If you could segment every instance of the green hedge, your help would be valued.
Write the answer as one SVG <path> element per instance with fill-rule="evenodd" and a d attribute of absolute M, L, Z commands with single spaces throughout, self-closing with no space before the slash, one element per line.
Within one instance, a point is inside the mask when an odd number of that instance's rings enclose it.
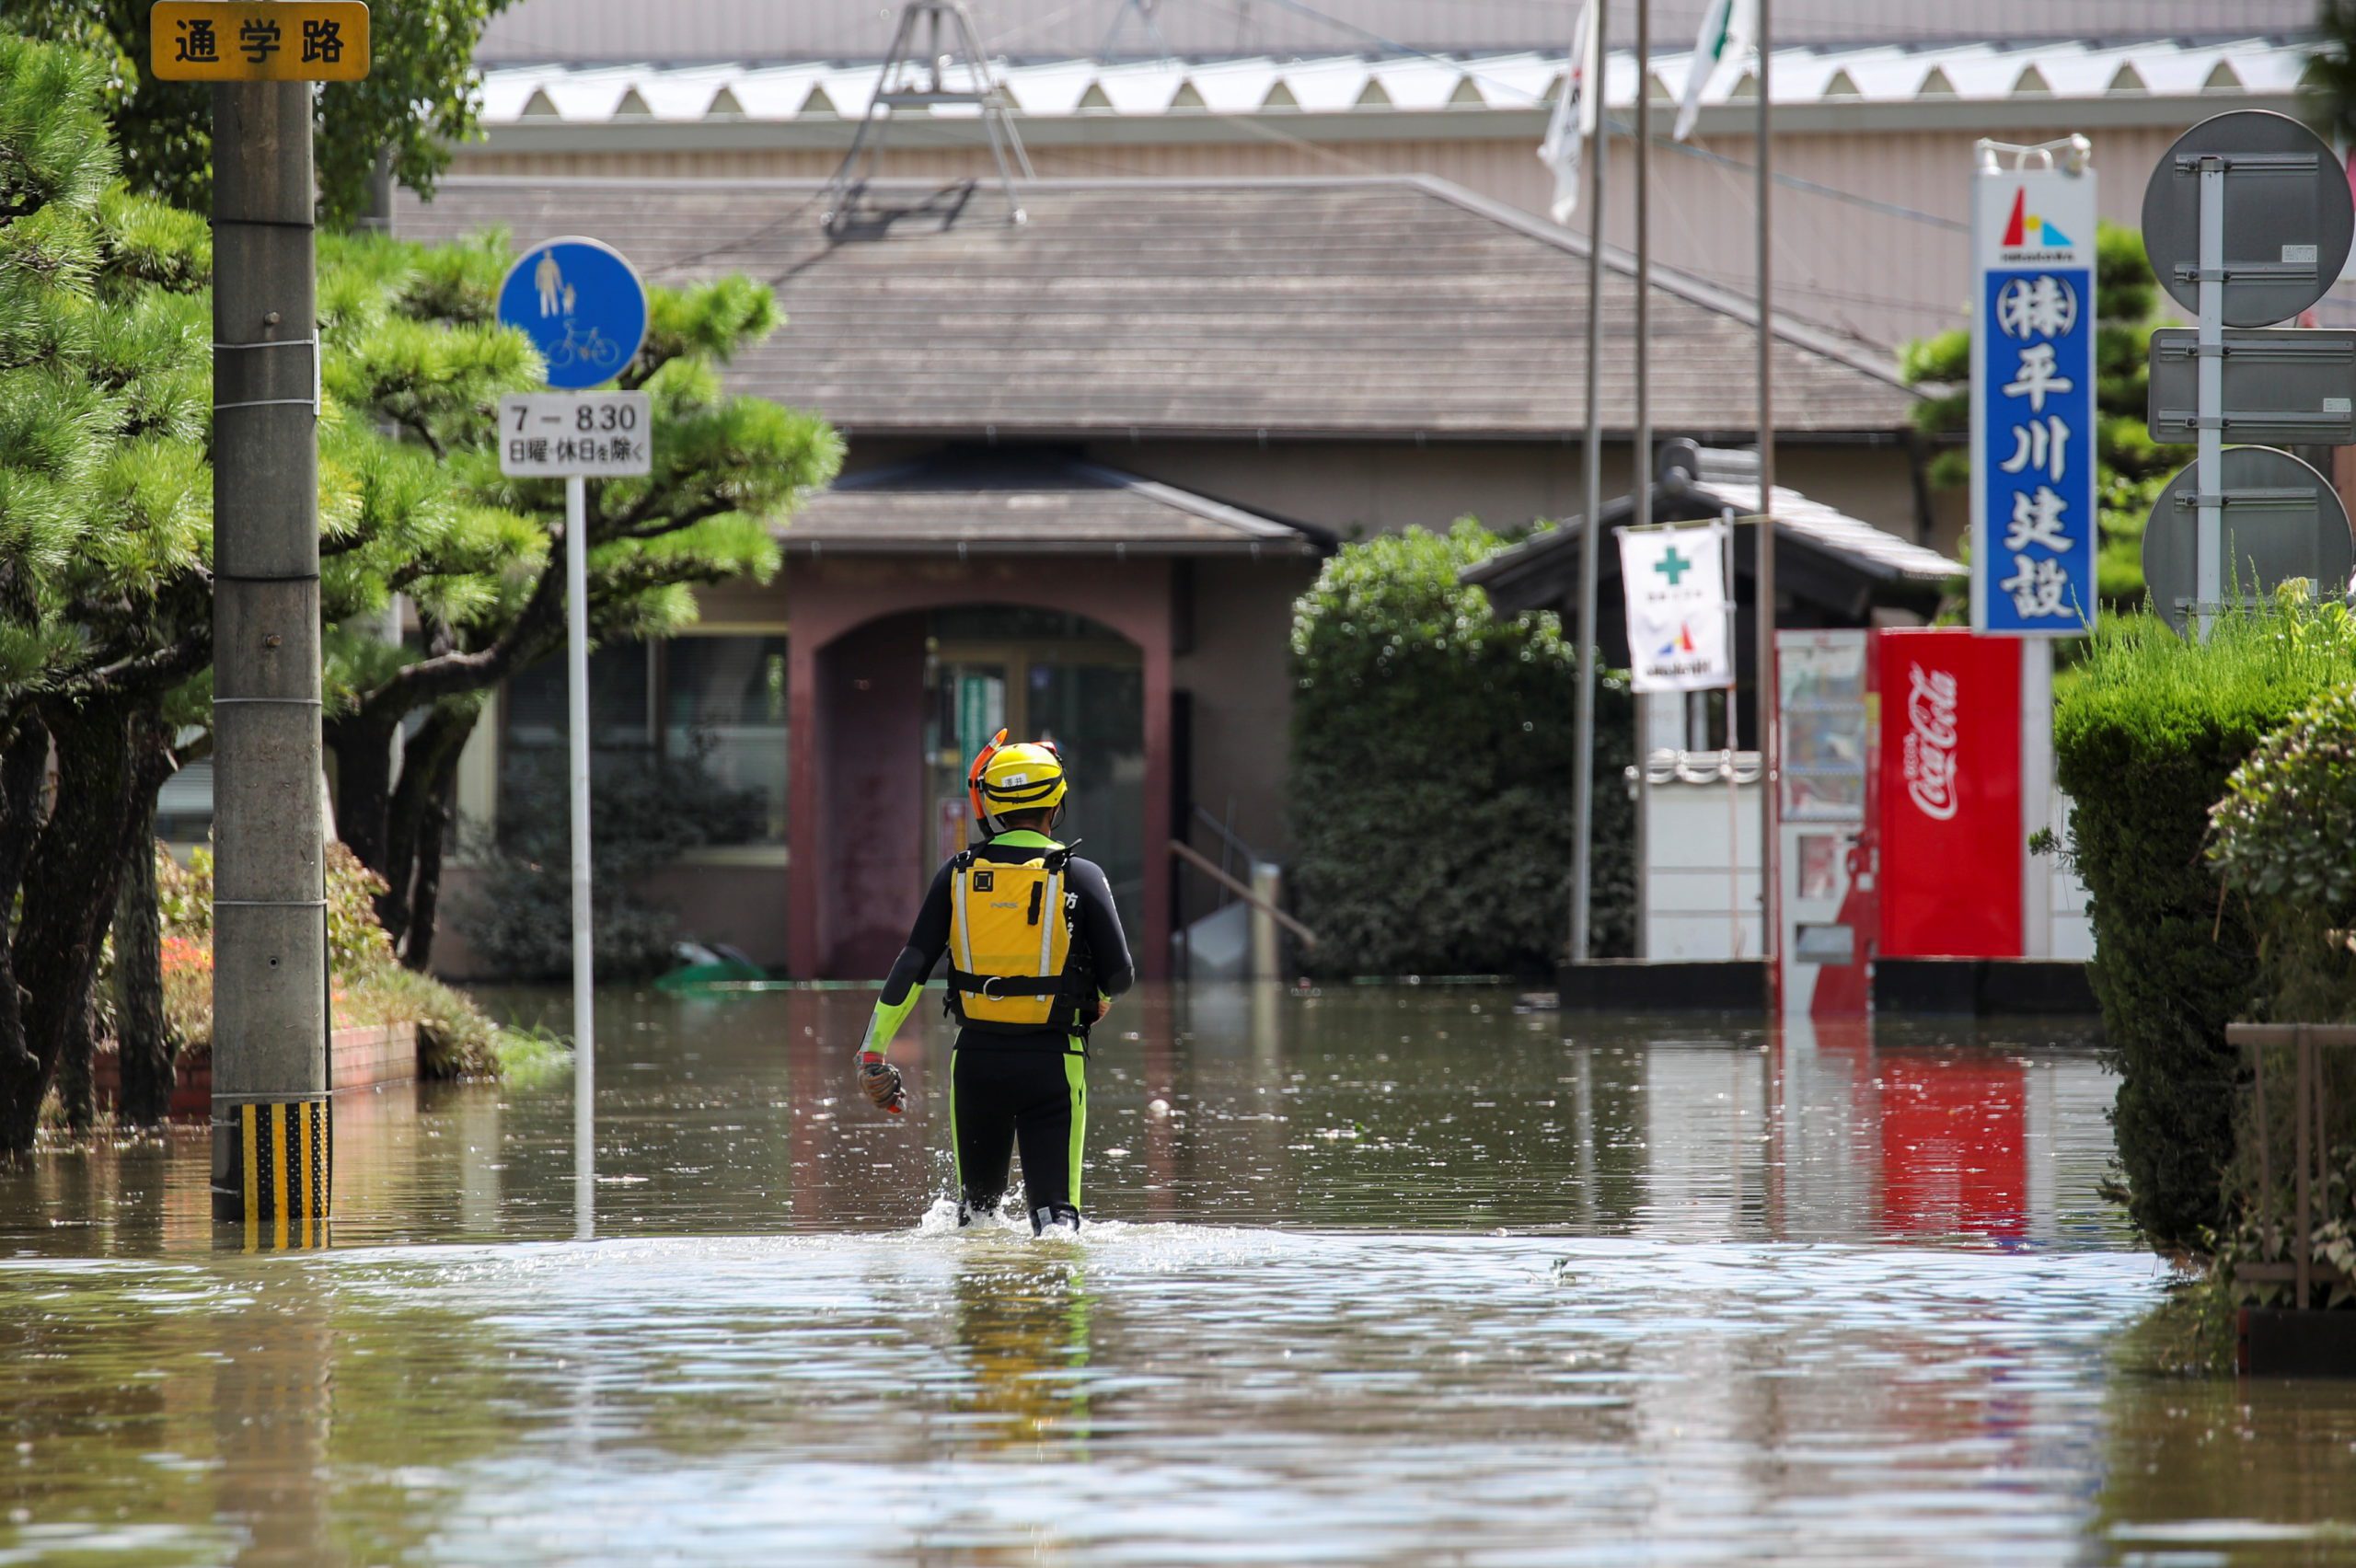
<path fill-rule="evenodd" d="M 2178 637 L 2143 614 L 2109 619 L 2057 691 L 2055 745 L 2058 780 L 2073 802 L 2071 854 L 2090 893 L 2096 951 L 2090 975 L 2104 1017 L 2106 1047 L 2121 1077 L 2113 1122 L 2131 1217 L 2156 1245 L 2193 1244 L 2225 1218 L 2223 1177 L 2232 1152 L 2236 1058 L 2224 1043 L 2224 1024 L 2249 1012 L 2257 993 L 2257 948 L 2245 900 L 2225 900 L 2203 853 L 2212 810 L 2245 757 L 2321 691 L 2356 676 L 2356 642 L 2344 612 L 2292 605 L 2281 614 L 2223 618 L 2205 646 Z"/>
<path fill-rule="evenodd" d="M 1322 941 L 1303 957 L 1316 972 L 1337 974 L 1550 974 L 1566 947 L 1571 857 L 1576 658 L 1551 612 L 1498 618 L 1482 591 L 1459 584 L 1457 572 L 1508 541 L 1467 519 L 1444 535 L 1416 529 L 1345 547 L 1297 604 L 1291 646 L 1296 684 L 1291 793 L 1297 858 L 1292 880 L 1302 917 Z M 1600 953 L 1627 953 L 1634 936 L 1634 817 L 1622 776 L 1633 755 L 1633 704 L 1622 677 L 1598 681 L 1593 918 Z"/>

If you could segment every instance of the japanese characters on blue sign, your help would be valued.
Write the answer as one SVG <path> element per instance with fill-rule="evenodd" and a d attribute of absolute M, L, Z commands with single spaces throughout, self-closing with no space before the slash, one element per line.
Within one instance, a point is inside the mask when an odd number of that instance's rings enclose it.
<path fill-rule="evenodd" d="M 2095 175 L 2050 169 L 1983 169 L 1975 194 L 1976 311 L 1973 391 L 1972 612 L 1976 629 L 2067 636 L 2091 630 L 2096 615 L 2095 224 Z"/>

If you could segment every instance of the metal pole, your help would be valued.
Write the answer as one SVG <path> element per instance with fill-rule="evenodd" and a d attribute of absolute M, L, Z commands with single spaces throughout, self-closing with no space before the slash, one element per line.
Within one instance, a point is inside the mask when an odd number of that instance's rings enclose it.
<path fill-rule="evenodd" d="M 2203 157 L 2199 171 L 2199 248 L 2196 471 L 2197 520 L 2195 588 L 2200 639 L 2206 642 L 2223 596 L 2221 492 L 2222 487 L 2222 370 L 2224 162 L 2218 156 Z"/>
<path fill-rule="evenodd" d="M 1635 339 L 1634 380 L 1635 409 L 1635 444 L 1634 455 L 1634 525 L 1640 530 L 1651 526 L 1651 423 L 1649 403 L 1649 226 L 1648 223 L 1649 74 L 1649 0 L 1636 0 L 1636 96 L 1634 127 L 1634 210 L 1636 268 L 1636 294 L 1634 314 Z"/>
<path fill-rule="evenodd" d="M 1633 526 L 1642 531 L 1652 526 L 1652 454 L 1649 396 L 1649 0 L 1636 0 L 1634 154 L 1635 296 L 1634 305 L 1634 438 L 1632 463 Z M 1637 722 L 1638 812 L 1648 812 L 1648 760 L 1654 737 L 1653 713 L 1659 698 L 1639 694 L 1635 700 Z M 1647 869 L 1641 860 L 1638 869 L 1640 928 L 1636 945 L 1637 957 L 1649 957 Z"/>
<path fill-rule="evenodd" d="M 1590 959 L 1595 690 L 1594 664 L 1600 642 L 1597 626 L 1601 496 L 1602 432 L 1599 388 L 1603 256 L 1606 241 L 1605 168 L 1608 154 L 1608 5 L 1600 5 L 1597 13 L 1596 79 L 1583 88 L 1596 96 L 1596 131 L 1588 170 L 1589 213 L 1584 409 L 1586 420 L 1583 455 L 1584 516 L 1581 529 L 1577 618 L 1578 656 L 1574 791 L 1575 840 L 1569 961 L 1578 964 Z"/>
<path fill-rule="evenodd" d="M 1739 802 L 1737 760 L 1738 749 L 1738 693 L 1731 686 L 1725 693 L 1726 741 L 1725 760 L 1729 813 L 1729 894 L 1730 956 L 1739 960 L 1743 955 L 1742 927 L 1739 904 Z M 1727 640 L 1730 657 L 1736 657 L 1732 623 L 1738 602 L 1734 554 L 1738 530 L 1731 506 L 1723 510 L 1720 521 L 1723 588 L 1729 622 Z"/>
<path fill-rule="evenodd" d="M 585 480 L 577 474 L 566 479 L 567 523 L 569 785 L 571 828 L 573 1011 L 576 1076 L 575 1124 L 576 1232 L 584 1240 L 594 1232 L 595 1114 L 594 952 L 592 943 L 592 872 L 590 823 L 590 732 L 588 683 Z"/>
<path fill-rule="evenodd" d="M 214 1218 L 244 1222 L 247 1245 L 301 1246 L 323 1239 L 331 1195 L 317 487 L 318 359 L 313 238 L 312 88 L 305 82 L 223 85 L 214 88 L 214 384 L 216 868 L 212 1191 Z"/>
<path fill-rule="evenodd" d="M 1780 992 L 1775 965 L 1780 952 L 1780 846 L 1778 840 L 1779 753 L 1774 635 L 1776 610 L 1774 526 L 1772 519 L 1775 466 L 1773 366 L 1771 216 L 1771 118 L 1772 0 L 1759 0 L 1757 21 L 1758 70 L 1756 176 L 1758 305 L 1757 349 L 1758 371 L 1759 521 L 1755 541 L 1756 635 L 1755 672 L 1756 740 L 1761 762 L 1761 951 L 1780 1006 Z"/>

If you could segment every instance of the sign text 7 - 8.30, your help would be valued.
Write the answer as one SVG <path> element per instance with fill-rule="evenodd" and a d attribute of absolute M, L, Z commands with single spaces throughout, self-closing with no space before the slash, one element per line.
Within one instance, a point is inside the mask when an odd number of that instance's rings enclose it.
<path fill-rule="evenodd" d="M 368 75 L 371 59 L 368 6 L 361 0 L 160 0 L 151 9 L 151 66 L 157 79 L 179 81 L 360 81 Z"/>
<path fill-rule="evenodd" d="M 651 473 L 651 410 L 649 395 L 643 392 L 511 394 L 501 398 L 499 445 L 502 473 L 513 477 L 636 477 Z"/>

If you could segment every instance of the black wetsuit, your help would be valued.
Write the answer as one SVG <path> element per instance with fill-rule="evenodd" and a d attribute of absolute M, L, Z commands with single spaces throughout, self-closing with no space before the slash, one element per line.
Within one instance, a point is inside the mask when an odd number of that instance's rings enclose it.
<path fill-rule="evenodd" d="M 1011 1157 L 1020 1145 L 1028 1207 L 1038 1224 L 1044 1209 L 1051 1216 L 1078 1218 L 1080 1203 L 1081 1154 L 1085 1129 L 1085 1032 L 1004 1032 L 961 1028 L 952 1056 L 951 1116 L 960 1194 L 966 1215 L 996 1207 L 1009 1184 Z M 1071 938 L 1066 973 L 1080 982 L 1073 988 L 1118 997 L 1131 986 L 1135 969 L 1104 871 L 1092 861 L 1074 856 L 1065 867 L 1066 917 Z M 930 887 L 905 947 L 884 984 L 870 1034 L 887 1040 L 947 950 L 952 930 L 951 862 L 944 862 Z M 971 851 L 977 860 L 1021 865 L 1060 845 L 1044 834 L 1021 829 L 988 839 Z"/>

